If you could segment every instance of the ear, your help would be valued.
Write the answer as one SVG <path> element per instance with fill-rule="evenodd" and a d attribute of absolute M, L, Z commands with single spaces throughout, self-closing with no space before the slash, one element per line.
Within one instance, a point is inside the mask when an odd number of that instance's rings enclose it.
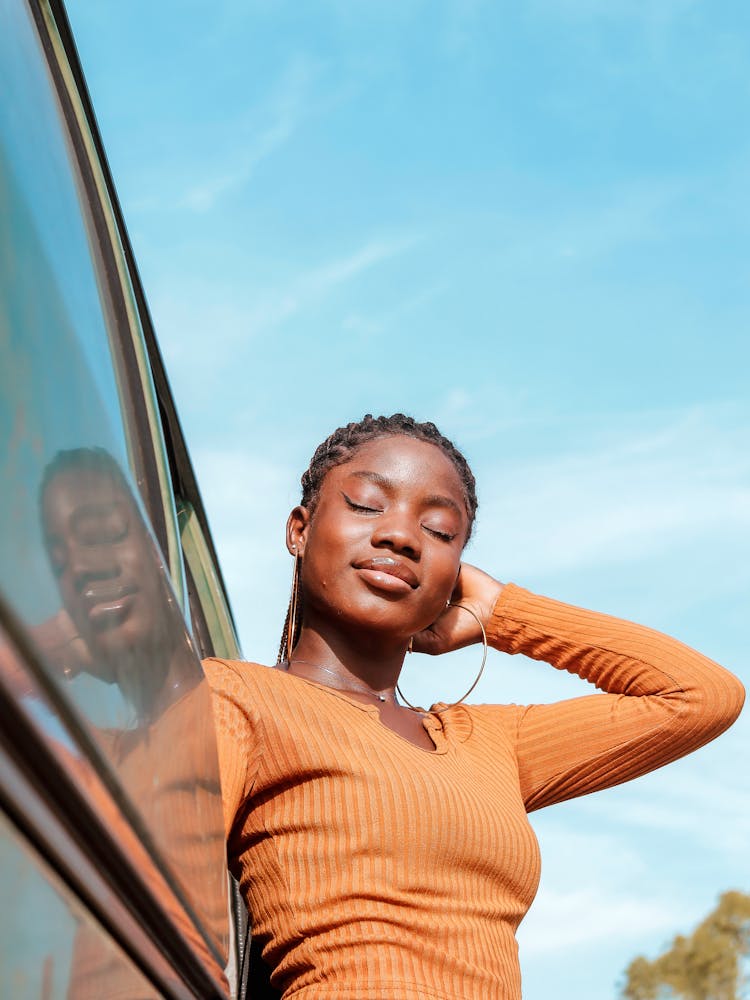
<path fill-rule="evenodd" d="M 289 554 L 303 557 L 310 521 L 310 514 L 307 508 L 303 506 L 297 506 L 291 512 L 288 518 L 286 528 L 286 543 Z"/>

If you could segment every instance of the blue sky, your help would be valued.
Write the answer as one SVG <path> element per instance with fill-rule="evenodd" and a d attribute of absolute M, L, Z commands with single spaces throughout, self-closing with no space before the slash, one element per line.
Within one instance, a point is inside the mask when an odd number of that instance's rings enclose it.
<path fill-rule="evenodd" d="M 175 4 L 68 1 L 68 8 L 188 440 L 198 472 L 248 657 L 268 661 L 274 656 L 292 570 L 282 542 L 283 525 L 311 451 L 333 427 L 365 413 L 402 409 L 435 422 L 466 451 L 480 483 L 480 524 L 467 557 L 499 576 L 567 601 L 630 617 L 677 635 L 750 678 L 746 637 L 750 576 L 750 405 L 748 401 L 750 7 L 738 0 L 525 0 L 518 4 L 477 0 L 221 0 Z M 696 756 L 626 787 L 549 810 L 534 818 L 545 866 L 539 897 L 519 935 L 526 1000 L 611 998 L 627 961 L 691 927 L 727 887 L 750 889 L 748 723 L 743 717 L 730 733 Z M 581 683 L 533 663 L 496 655 L 478 693 L 480 700 L 550 700 L 582 693 Z M 404 681 L 407 694 L 425 702 L 458 696 L 475 666 L 472 650 L 434 662 L 415 656 Z"/>

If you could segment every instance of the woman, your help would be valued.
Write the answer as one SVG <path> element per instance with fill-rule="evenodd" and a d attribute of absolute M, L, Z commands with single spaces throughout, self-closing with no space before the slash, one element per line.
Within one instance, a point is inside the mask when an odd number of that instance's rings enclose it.
<path fill-rule="evenodd" d="M 537 845 L 526 812 L 633 778 L 689 752 L 720 734 L 739 714 L 744 690 L 731 674 L 674 640 L 633 624 L 540 598 L 460 562 L 477 510 L 473 477 L 464 458 L 434 427 L 398 415 L 365 420 L 337 430 L 318 448 L 302 481 L 302 500 L 287 520 L 287 546 L 294 559 L 295 581 L 276 671 L 254 664 L 208 660 L 206 670 L 215 695 L 230 862 L 252 913 L 253 932 L 283 998 L 373 1000 L 507 1000 L 521 996 L 515 931 L 535 895 L 540 869 Z M 493 648 L 534 657 L 581 676 L 606 692 L 552 705 L 434 705 L 430 711 L 408 708 L 397 695 L 397 680 L 408 648 L 435 654 L 481 641 L 484 634 Z"/>

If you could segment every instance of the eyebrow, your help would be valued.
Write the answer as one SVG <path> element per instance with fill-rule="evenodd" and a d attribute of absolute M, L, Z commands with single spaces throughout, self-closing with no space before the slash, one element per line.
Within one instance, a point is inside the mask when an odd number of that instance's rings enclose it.
<path fill-rule="evenodd" d="M 460 515 L 465 512 L 462 507 L 451 498 L 445 495 L 439 494 L 432 494 L 424 499 L 424 506 L 429 507 L 438 507 L 452 510 Z M 374 483 L 387 491 L 392 492 L 394 488 L 394 484 L 391 480 L 379 473 L 373 471 L 363 470 L 358 470 L 351 473 L 353 477 L 366 480 Z"/>
<path fill-rule="evenodd" d="M 440 507 L 452 510 L 459 514 L 464 513 L 463 509 L 452 499 L 446 496 L 437 494 L 426 497 L 425 505 L 431 507 Z"/>
<path fill-rule="evenodd" d="M 72 513 L 70 518 L 71 522 L 76 523 L 81 520 L 92 517 L 107 516 L 115 512 L 122 512 L 127 513 L 127 509 L 119 497 L 114 499 L 94 502 L 85 502 L 77 506 Z"/>

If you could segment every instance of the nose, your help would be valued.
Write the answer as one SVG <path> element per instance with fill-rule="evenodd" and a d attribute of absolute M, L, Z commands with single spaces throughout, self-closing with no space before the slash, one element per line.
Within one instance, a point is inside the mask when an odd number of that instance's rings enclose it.
<path fill-rule="evenodd" d="M 81 595 L 90 582 L 113 579 L 120 575 L 120 567 L 118 562 L 111 551 L 111 547 L 99 545 L 90 545 L 72 544 L 68 550 L 68 568 L 76 591 Z"/>
<path fill-rule="evenodd" d="M 386 548 L 418 561 L 421 555 L 421 539 L 418 522 L 407 512 L 394 510 L 383 514 L 374 522 L 372 540 L 373 546 L 377 548 Z"/>

